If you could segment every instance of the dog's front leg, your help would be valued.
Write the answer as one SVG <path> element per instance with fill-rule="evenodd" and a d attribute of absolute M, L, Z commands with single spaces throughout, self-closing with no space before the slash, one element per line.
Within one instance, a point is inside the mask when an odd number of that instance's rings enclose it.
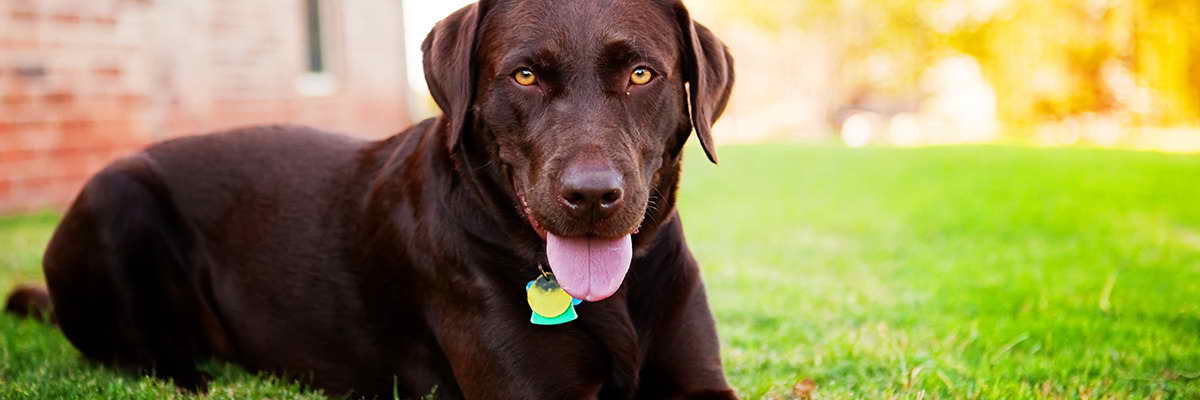
<path fill-rule="evenodd" d="M 540 326 L 529 323 L 528 307 L 522 304 L 514 305 L 493 299 L 497 304 L 476 304 L 473 308 L 464 304 L 442 312 L 438 321 L 434 321 L 439 343 L 453 372 L 464 399 L 597 399 L 603 383 L 607 360 L 591 339 L 574 325 Z"/>
<path fill-rule="evenodd" d="M 699 275 L 699 271 L 689 254 L 682 258 L 689 264 L 684 267 L 679 288 L 683 297 L 680 307 L 669 311 L 655 326 L 654 342 L 650 344 L 638 398 L 645 399 L 686 399 L 690 400 L 727 399 L 737 400 L 737 396 L 726 383 L 719 353 L 719 345 L 714 322 Z"/>

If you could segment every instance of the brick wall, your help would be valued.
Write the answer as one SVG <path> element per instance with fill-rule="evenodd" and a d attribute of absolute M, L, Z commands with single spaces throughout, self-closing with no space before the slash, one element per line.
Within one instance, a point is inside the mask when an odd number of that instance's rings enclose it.
<path fill-rule="evenodd" d="M 138 0 L 0 0 L 0 213 L 63 207 L 71 200 L 86 178 L 111 160 L 162 139 L 244 125 L 281 122 L 306 124 L 365 137 L 381 137 L 397 132 L 409 123 L 407 114 L 402 15 L 399 0 L 325 0 L 322 7 L 327 77 L 315 79 L 306 67 L 305 0 L 217 0 L 195 1 Z"/>

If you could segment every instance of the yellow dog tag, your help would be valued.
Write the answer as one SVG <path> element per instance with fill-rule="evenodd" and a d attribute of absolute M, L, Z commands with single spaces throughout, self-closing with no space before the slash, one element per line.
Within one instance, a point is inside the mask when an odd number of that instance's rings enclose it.
<path fill-rule="evenodd" d="M 527 289 L 527 300 L 532 310 L 541 316 L 548 318 L 554 318 L 564 313 L 572 304 L 573 298 L 563 290 L 559 286 L 554 280 L 548 279 L 544 276 L 539 276 Z"/>
<path fill-rule="evenodd" d="M 527 300 L 532 310 L 530 322 L 536 325 L 557 325 L 573 321 L 579 317 L 574 306 L 583 302 L 572 297 L 561 288 L 554 279 L 553 275 L 543 272 L 542 276 L 533 281 L 529 281 L 526 286 L 527 294 Z"/>

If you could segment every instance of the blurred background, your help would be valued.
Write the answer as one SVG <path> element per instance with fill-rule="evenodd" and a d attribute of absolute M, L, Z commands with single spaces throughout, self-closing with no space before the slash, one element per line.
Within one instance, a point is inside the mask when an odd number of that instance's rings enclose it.
<path fill-rule="evenodd" d="M 781 0 L 740 1 L 696 0 L 688 2 L 694 16 L 727 42 L 737 59 L 738 83 L 730 108 L 716 130 L 719 143 L 814 140 L 838 142 L 848 146 L 917 146 L 964 143 L 1004 143 L 1035 146 L 1102 146 L 1164 151 L 1200 151 L 1200 2 L 1189 0 Z M 167 0 L 0 0 L 0 213 L 62 207 L 85 179 L 112 159 L 156 140 L 250 124 L 299 123 L 365 137 L 381 137 L 397 132 L 412 121 L 436 114 L 421 73 L 419 44 L 433 23 L 468 1 L 330 0 L 171 1 Z"/>

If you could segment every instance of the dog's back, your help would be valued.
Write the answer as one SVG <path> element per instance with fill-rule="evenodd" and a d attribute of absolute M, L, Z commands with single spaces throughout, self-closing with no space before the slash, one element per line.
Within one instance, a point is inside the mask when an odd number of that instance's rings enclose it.
<path fill-rule="evenodd" d="M 336 297 L 357 293 L 344 287 L 358 284 L 349 272 L 321 267 L 347 264 L 348 220 L 338 217 L 354 211 L 350 198 L 361 196 L 347 180 L 353 179 L 360 152 L 367 142 L 295 126 L 271 126 L 169 140 L 111 164 L 88 181 L 56 231 L 43 258 L 48 290 L 26 286 L 11 293 L 6 310 L 19 315 L 57 317 L 67 338 L 91 360 L 161 375 L 187 388 L 202 389 L 206 379 L 194 369 L 196 362 L 213 356 L 240 361 L 255 369 L 272 369 L 284 365 L 304 365 L 306 359 L 347 357 L 345 350 L 318 345 L 337 339 L 312 335 L 330 329 L 305 329 L 308 324 L 346 323 L 351 330 L 362 321 L 342 321 L 331 317 L 359 299 Z M 327 293 L 319 302 L 296 301 L 312 292 Z M 248 354 L 236 354 L 235 348 L 258 349 Z M 288 285 L 279 285 L 279 276 L 288 276 Z M 311 349 L 307 354 L 294 351 L 297 347 Z"/>

